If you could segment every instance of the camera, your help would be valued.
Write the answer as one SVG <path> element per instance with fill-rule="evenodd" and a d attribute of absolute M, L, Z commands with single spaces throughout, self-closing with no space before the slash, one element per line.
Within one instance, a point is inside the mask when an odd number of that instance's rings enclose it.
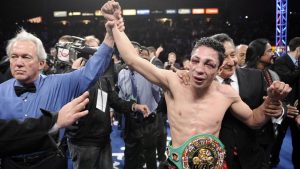
<path fill-rule="evenodd" d="M 71 62 L 77 59 L 78 58 L 82 57 L 88 60 L 90 55 L 92 55 L 98 50 L 95 48 L 89 47 L 85 45 L 85 39 L 75 36 L 71 36 L 69 42 L 60 42 L 55 45 L 55 47 L 57 50 L 57 58 L 62 61 Z"/>
<path fill-rule="evenodd" d="M 75 36 L 70 36 L 67 41 L 60 42 L 56 43 L 55 47 L 57 51 L 57 55 L 55 61 L 54 66 L 57 70 L 56 73 L 62 73 L 69 70 L 64 70 L 66 69 L 70 69 L 71 66 L 75 60 L 81 57 L 85 60 L 88 60 L 90 56 L 94 54 L 95 53 L 97 49 L 89 47 L 85 45 L 85 39 Z"/>
<path fill-rule="evenodd" d="M 57 57 L 58 61 L 68 62 L 71 63 L 78 58 L 78 54 L 81 53 L 77 50 L 80 49 L 81 49 L 85 47 L 84 42 L 85 40 L 82 38 L 74 36 L 71 36 L 70 39 L 69 38 L 67 42 L 60 42 L 56 43 L 55 47 L 57 50 Z"/>

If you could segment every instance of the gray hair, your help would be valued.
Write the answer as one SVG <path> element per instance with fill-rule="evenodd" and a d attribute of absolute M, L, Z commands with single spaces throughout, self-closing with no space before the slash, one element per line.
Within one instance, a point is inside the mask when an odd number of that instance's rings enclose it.
<path fill-rule="evenodd" d="M 33 42 L 36 46 L 37 50 L 37 56 L 40 61 L 46 60 L 47 56 L 47 55 L 44 48 L 42 41 L 38 38 L 32 34 L 27 32 L 25 29 L 21 28 L 19 32 L 17 33 L 15 37 L 9 40 L 6 49 L 7 56 L 10 57 L 11 55 L 11 49 L 14 44 L 18 41 L 29 41 Z"/>

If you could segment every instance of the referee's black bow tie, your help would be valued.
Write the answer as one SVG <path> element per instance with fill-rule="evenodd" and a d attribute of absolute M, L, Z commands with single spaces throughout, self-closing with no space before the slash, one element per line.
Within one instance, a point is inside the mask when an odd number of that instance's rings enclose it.
<path fill-rule="evenodd" d="M 24 93 L 28 92 L 35 93 L 36 92 L 36 88 L 34 84 L 32 84 L 32 85 L 24 87 L 18 86 L 14 86 L 15 92 L 18 97 Z"/>

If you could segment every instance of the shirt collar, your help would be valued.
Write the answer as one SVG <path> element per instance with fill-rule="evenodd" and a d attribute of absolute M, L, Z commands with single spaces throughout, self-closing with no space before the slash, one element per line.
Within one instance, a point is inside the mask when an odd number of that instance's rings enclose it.
<path fill-rule="evenodd" d="M 298 60 L 296 58 L 288 54 L 288 55 L 291 59 L 294 64 L 296 64 L 294 63 Z"/>
<path fill-rule="evenodd" d="M 45 76 L 46 75 L 39 74 L 38 78 L 33 82 L 36 87 L 37 90 L 38 88 L 41 78 Z M 23 86 L 22 82 L 21 84 L 17 79 L 15 82 L 15 85 L 13 86 Z"/>
<path fill-rule="evenodd" d="M 235 71 L 234 74 L 229 78 L 233 81 L 231 82 L 237 82 L 238 81 L 237 76 Z M 217 74 L 216 78 L 218 82 L 222 83 L 224 80 L 223 78 L 218 75 Z"/>

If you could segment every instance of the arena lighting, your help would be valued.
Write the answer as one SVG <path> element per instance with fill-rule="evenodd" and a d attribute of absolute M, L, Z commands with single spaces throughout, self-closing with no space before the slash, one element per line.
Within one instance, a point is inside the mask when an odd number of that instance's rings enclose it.
<path fill-rule="evenodd" d="M 159 10 L 155 10 L 150 12 L 152 13 L 150 14 L 163 14 L 163 11 Z"/>
<path fill-rule="evenodd" d="M 218 14 L 219 13 L 219 9 L 217 8 L 206 8 L 205 11 L 206 14 Z"/>
<path fill-rule="evenodd" d="M 69 11 L 68 16 L 80 16 L 81 14 L 81 12 L 70 12 Z"/>
<path fill-rule="evenodd" d="M 171 19 L 167 18 L 161 18 L 157 20 L 163 23 L 165 23 L 167 21 L 171 21 Z"/>
<path fill-rule="evenodd" d="M 229 26 L 231 26 L 231 23 L 228 21 L 226 21 L 226 24 Z"/>
<path fill-rule="evenodd" d="M 276 50 L 276 46 L 271 46 L 272 52 L 274 52 L 275 54 Z"/>
<path fill-rule="evenodd" d="M 92 21 L 88 20 L 82 20 L 82 24 L 83 23 L 86 25 L 90 23 Z"/>
<path fill-rule="evenodd" d="M 65 20 L 61 21 L 62 25 L 64 25 L 64 26 L 68 24 L 69 22 Z"/>
<path fill-rule="evenodd" d="M 67 15 L 67 11 L 54 11 L 53 14 L 54 17 L 66 17 Z"/>
<path fill-rule="evenodd" d="M 288 0 L 276 0 L 276 51 L 276 55 L 281 56 L 282 54 L 287 52 L 287 32 L 288 14 L 287 16 L 288 10 Z"/>
<path fill-rule="evenodd" d="M 177 10 L 175 9 L 166 9 L 165 12 L 167 14 L 176 14 L 177 12 Z"/>
<path fill-rule="evenodd" d="M 123 15 L 126 16 L 130 16 L 138 14 L 137 13 L 136 9 L 123 9 Z"/>
<path fill-rule="evenodd" d="M 191 14 L 191 9 L 185 9 L 181 8 L 183 9 L 178 9 L 178 14 Z"/>
<path fill-rule="evenodd" d="M 192 14 L 204 14 L 205 13 L 205 9 L 203 8 L 193 8 L 192 10 Z"/>
<path fill-rule="evenodd" d="M 150 14 L 150 10 L 148 9 L 138 9 L 137 11 L 137 15 L 149 15 Z"/>
<path fill-rule="evenodd" d="M 35 17 L 35 18 L 28 19 L 28 22 L 33 23 L 41 23 L 42 22 L 42 18 L 40 15 L 39 17 Z"/>
<path fill-rule="evenodd" d="M 102 16 L 101 10 L 96 10 L 95 12 L 95 16 Z"/>
<path fill-rule="evenodd" d="M 80 15 L 84 16 L 94 16 L 94 13 L 89 13 L 85 12 Z"/>

